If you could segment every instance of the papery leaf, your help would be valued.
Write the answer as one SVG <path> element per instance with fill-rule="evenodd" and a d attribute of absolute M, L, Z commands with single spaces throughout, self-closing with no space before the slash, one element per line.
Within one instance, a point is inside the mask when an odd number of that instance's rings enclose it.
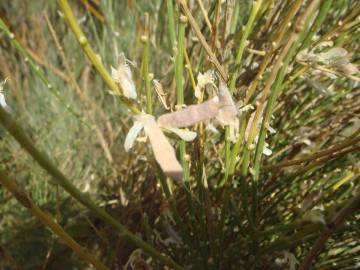
<path fill-rule="evenodd" d="M 299 264 L 299 262 L 296 258 L 294 254 L 287 251 L 282 252 L 284 253 L 285 260 L 288 261 L 289 265 L 289 270 L 296 270 L 296 264 Z"/>
<path fill-rule="evenodd" d="M 182 180 L 183 170 L 181 166 L 176 157 L 174 149 L 165 136 L 159 127 L 155 120 L 153 116 L 145 114 L 138 118 L 144 126 L 144 130 L 150 141 L 155 158 L 157 162 L 160 166 L 164 173 L 168 176 L 178 181 Z"/>
<path fill-rule="evenodd" d="M 335 69 L 345 74 L 346 75 L 353 75 L 359 73 L 359 70 L 356 65 L 355 65 L 351 63 L 336 63 L 332 65 Z"/>
<path fill-rule="evenodd" d="M 325 226 L 326 222 L 323 213 L 319 210 L 313 209 L 315 210 L 312 210 L 305 212 L 301 218 L 302 223 L 303 222 L 317 223 L 324 224 Z"/>
<path fill-rule="evenodd" d="M 163 114 L 159 117 L 157 121 L 160 126 L 165 127 L 175 127 L 177 128 L 188 127 L 198 123 L 199 122 L 208 120 L 216 116 L 218 112 L 219 108 L 219 100 L 217 96 L 205 102 L 197 105 L 191 105 L 185 108 L 172 113 Z"/>
<path fill-rule="evenodd" d="M 136 139 L 136 138 L 142 129 L 144 127 L 142 122 L 140 121 L 136 121 L 132 127 L 130 129 L 126 137 L 124 145 L 125 151 L 127 152 L 132 148 L 134 143 Z"/>
<path fill-rule="evenodd" d="M 328 97 L 333 95 L 333 93 L 329 90 L 321 83 L 317 81 L 311 79 L 307 77 L 305 77 L 306 82 L 315 90 L 321 95 L 324 96 Z"/>
<path fill-rule="evenodd" d="M 210 70 L 209 70 L 203 74 L 200 71 L 197 77 L 197 84 L 195 88 L 195 96 L 198 100 L 200 98 L 201 94 L 201 92 L 207 84 L 210 84 L 215 86 L 214 83 L 214 71 Z"/>
<path fill-rule="evenodd" d="M 238 133 L 239 126 L 238 111 L 229 91 L 229 90 L 225 83 L 221 82 L 220 81 L 219 90 L 219 103 L 220 105 L 218 113 L 216 117 L 216 118 L 221 124 L 230 126 L 230 141 L 234 141 L 237 133 Z"/>

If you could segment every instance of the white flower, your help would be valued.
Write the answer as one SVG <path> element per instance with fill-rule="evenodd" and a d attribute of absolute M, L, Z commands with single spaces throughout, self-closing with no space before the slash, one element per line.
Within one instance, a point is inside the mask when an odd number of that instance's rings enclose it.
<path fill-rule="evenodd" d="M 135 121 L 133 126 L 130 129 L 126 137 L 124 145 L 125 151 L 127 152 L 132 148 L 136 138 L 143 128 L 144 127 L 142 122 L 140 121 Z"/>
<path fill-rule="evenodd" d="M 125 56 L 122 52 L 119 56 L 118 65 L 117 69 L 111 67 L 111 71 L 112 77 L 115 82 L 119 83 L 123 91 L 124 96 L 128 98 L 136 99 L 137 97 L 136 89 L 132 76 L 131 70 L 128 64 L 129 61 L 125 58 Z"/>
<path fill-rule="evenodd" d="M 134 142 L 137 136 L 143 128 L 147 137 L 149 138 L 153 153 L 156 160 L 165 174 L 170 177 L 174 179 L 179 181 L 182 179 L 183 171 L 181 166 L 176 157 L 174 149 L 165 136 L 156 122 L 154 116 L 144 113 L 136 117 L 136 120 L 132 128 L 130 129 L 125 141 L 125 149 L 130 149 Z"/>

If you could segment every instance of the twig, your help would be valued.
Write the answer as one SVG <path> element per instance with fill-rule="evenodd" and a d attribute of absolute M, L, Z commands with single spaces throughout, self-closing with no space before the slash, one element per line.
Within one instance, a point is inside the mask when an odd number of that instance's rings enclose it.
<path fill-rule="evenodd" d="M 51 217 L 34 204 L 27 194 L 20 189 L 13 179 L 10 179 L 4 171 L 0 170 L 0 183 L 8 190 L 12 193 L 14 197 L 38 219 L 56 235 L 69 247 L 82 258 L 86 261 L 93 265 L 96 269 L 105 270 L 109 269 L 99 261 L 97 260 L 95 255 L 91 253 L 77 243 L 63 228 L 53 221 Z"/>

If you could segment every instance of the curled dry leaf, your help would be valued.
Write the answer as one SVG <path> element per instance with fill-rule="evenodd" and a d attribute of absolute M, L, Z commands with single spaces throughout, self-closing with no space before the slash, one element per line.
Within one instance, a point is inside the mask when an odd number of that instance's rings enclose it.
<path fill-rule="evenodd" d="M 197 105 L 191 105 L 185 108 L 175 112 L 171 113 L 164 114 L 159 117 L 157 121 L 160 126 L 165 127 L 179 128 L 191 126 L 199 122 L 209 120 L 217 115 L 219 108 L 219 97 L 215 97 L 205 102 Z"/>
<path fill-rule="evenodd" d="M 229 90 L 225 83 L 221 82 L 220 81 L 219 90 L 219 103 L 220 105 L 218 113 L 216 117 L 216 118 L 220 123 L 224 125 L 228 125 L 230 128 L 230 140 L 233 141 L 235 140 L 237 133 L 238 135 L 239 126 L 238 111 L 229 91 Z"/>
<path fill-rule="evenodd" d="M 208 83 L 216 87 L 214 83 L 214 72 L 213 70 L 209 70 L 203 74 L 200 71 L 197 77 L 197 84 L 195 90 L 195 96 L 198 100 L 201 96 L 202 91 Z"/>
<path fill-rule="evenodd" d="M 317 56 L 318 61 L 325 63 L 333 62 L 342 59 L 344 59 L 348 54 L 347 50 L 346 50 L 343 48 L 339 47 L 335 47 L 325 52 L 319 53 Z"/>
<path fill-rule="evenodd" d="M 111 71 L 112 77 L 113 78 L 115 82 L 119 83 L 123 91 L 124 96 L 128 98 L 136 99 L 137 95 L 135 85 L 132 76 L 131 70 L 127 62 L 129 62 L 128 61 L 123 53 L 122 52 L 119 56 L 119 58 L 118 62 L 119 62 L 117 69 L 111 67 Z"/>
<path fill-rule="evenodd" d="M 310 79 L 306 75 L 305 80 L 307 83 L 309 85 L 317 92 L 322 96 L 328 97 L 333 95 L 333 94 L 328 88 L 324 86 L 321 82 Z"/>
<path fill-rule="evenodd" d="M 155 158 L 158 163 L 165 174 L 175 180 L 181 181 L 182 177 L 183 171 L 181 166 L 176 157 L 174 149 L 165 136 L 159 127 L 155 120 L 153 116 L 145 114 L 139 117 L 139 119 L 144 126 L 144 130 L 150 141 Z"/>
<path fill-rule="evenodd" d="M 289 270 L 296 270 L 296 264 L 299 264 L 299 262 L 296 258 L 294 254 L 287 251 L 282 252 L 284 253 L 284 257 L 287 262 L 288 262 L 289 266 Z"/>
<path fill-rule="evenodd" d="M 353 75 L 358 73 L 359 71 L 359 70 L 356 65 L 355 65 L 351 63 L 336 63 L 332 66 L 337 70 L 346 75 Z"/>

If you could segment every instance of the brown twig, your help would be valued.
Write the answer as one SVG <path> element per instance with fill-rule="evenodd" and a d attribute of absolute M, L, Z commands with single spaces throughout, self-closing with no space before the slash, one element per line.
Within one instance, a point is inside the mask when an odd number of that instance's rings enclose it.
<path fill-rule="evenodd" d="M 305 270 L 310 269 L 313 261 L 316 257 L 319 252 L 323 249 L 327 241 L 334 232 L 345 220 L 349 216 L 359 209 L 360 209 L 360 192 L 358 192 L 356 196 L 350 199 L 348 203 L 335 215 L 330 223 L 326 227 L 318 238 L 315 242 L 311 249 L 307 254 L 304 260 L 300 266 L 298 270 Z"/>
<path fill-rule="evenodd" d="M 266 170 L 272 170 L 276 169 L 280 167 L 286 167 L 295 165 L 299 165 L 305 162 L 319 158 L 325 156 L 332 155 L 336 152 L 354 144 L 358 143 L 360 140 L 360 136 L 347 140 L 334 146 L 329 149 L 319 152 L 315 154 L 312 154 L 302 158 L 294 160 L 281 162 L 281 163 L 270 166 L 264 166 L 263 168 Z"/>

